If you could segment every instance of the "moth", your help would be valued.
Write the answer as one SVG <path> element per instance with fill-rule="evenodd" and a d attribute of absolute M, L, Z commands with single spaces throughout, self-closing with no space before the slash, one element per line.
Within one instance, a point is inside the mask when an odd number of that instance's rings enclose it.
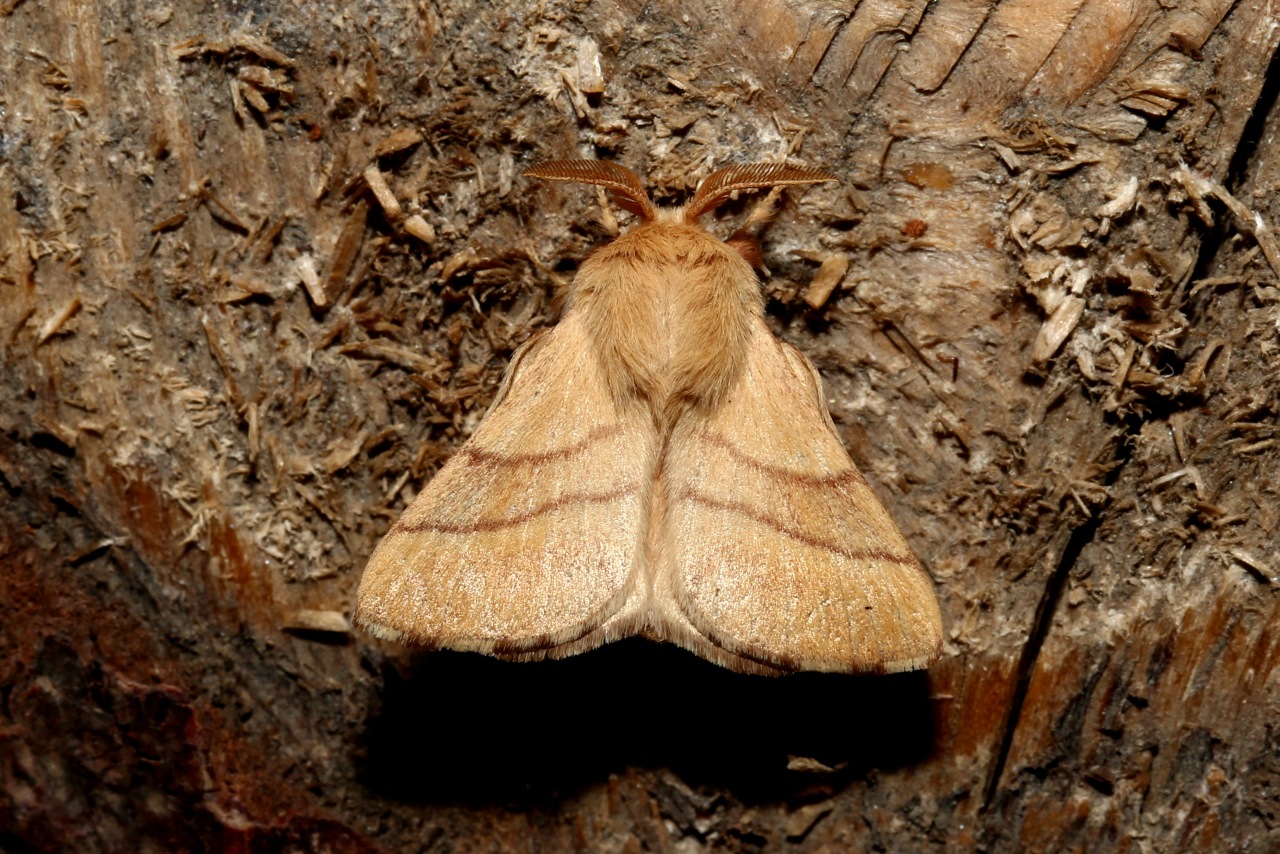
<path fill-rule="evenodd" d="M 727 166 L 709 176 L 683 208 L 658 208 L 634 173 L 610 161 L 562 160 L 535 165 L 526 176 L 603 186 L 638 224 L 585 258 L 574 278 L 561 321 L 516 350 L 491 408 L 472 436 L 429 482 L 377 547 L 360 582 L 356 620 L 377 638 L 523 660 L 566 657 L 634 634 L 677 644 L 716 664 L 746 673 L 775 674 L 793 671 L 891 672 L 924 668 L 941 654 L 941 619 L 931 580 L 845 450 L 827 411 L 820 376 L 804 354 L 775 338 L 765 323 L 763 295 L 750 259 L 759 252 L 754 240 L 720 240 L 699 225 L 699 219 L 741 191 L 836 180 L 821 171 L 775 163 Z"/>

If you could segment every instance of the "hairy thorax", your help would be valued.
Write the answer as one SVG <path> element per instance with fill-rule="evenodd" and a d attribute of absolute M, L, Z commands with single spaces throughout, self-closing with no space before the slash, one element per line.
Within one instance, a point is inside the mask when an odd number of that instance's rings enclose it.
<path fill-rule="evenodd" d="M 764 310 L 754 270 L 735 250 L 700 227 L 679 222 L 679 209 L 661 211 L 659 220 L 637 226 L 585 260 L 575 280 L 568 309 L 582 312 L 614 399 L 622 406 L 638 398 L 648 404 L 660 419 L 687 406 L 715 406 L 732 387 L 743 367 L 752 323 Z"/>

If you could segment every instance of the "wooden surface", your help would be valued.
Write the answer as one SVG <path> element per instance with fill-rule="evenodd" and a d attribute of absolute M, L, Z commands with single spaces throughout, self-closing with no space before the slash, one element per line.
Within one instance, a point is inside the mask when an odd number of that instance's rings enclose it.
<path fill-rule="evenodd" d="M 8 0 L 0 13 L 0 595 L 0 849 L 18 851 L 847 851 L 1264 851 L 1280 847 L 1277 746 L 1280 423 L 1280 252 L 1270 225 L 1280 219 L 1275 13 L 1267 2 L 1113 0 L 475 2 L 213 6 Z M 563 662 L 521 665 L 386 646 L 345 628 L 363 561 L 401 508 L 478 423 L 514 347 L 555 319 L 557 293 L 609 227 L 591 189 L 531 185 L 518 172 L 542 157 L 607 156 L 647 175 L 659 201 L 678 202 L 716 165 L 785 156 L 838 173 L 843 183 L 795 194 L 765 237 L 770 323 L 819 364 L 837 424 L 855 458 L 937 581 L 948 639 L 944 660 L 928 673 L 879 678 L 736 676 L 669 648 L 634 640 Z M 805 291 L 825 259 L 847 257 L 850 269 L 824 304 Z"/>

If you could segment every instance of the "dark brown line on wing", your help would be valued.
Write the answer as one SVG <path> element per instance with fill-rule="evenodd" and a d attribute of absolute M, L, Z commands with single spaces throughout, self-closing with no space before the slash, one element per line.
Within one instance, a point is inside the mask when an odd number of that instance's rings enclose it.
<path fill-rule="evenodd" d="M 859 470 L 850 462 L 848 470 L 828 475 L 812 475 L 799 472 L 780 466 L 765 462 L 749 455 L 719 434 L 708 430 L 697 432 L 696 437 L 727 452 L 734 460 L 768 475 L 778 480 L 794 485 L 819 486 L 834 486 L 856 483 L 869 488 L 866 480 Z"/>
<path fill-rule="evenodd" d="M 517 526 L 540 516 L 568 506 L 588 504 L 605 504 L 639 493 L 639 486 L 635 483 L 609 491 L 576 493 L 566 495 L 514 516 L 497 519 L 486 519 L 466 524 L 446 524 L 425 520 L 409 524 L 398 522 L 389 530 L 388 536 L 426 532 L 457 534 L 468 534 L 501 530 Z"/>
<path fill-rule="evenodd" d="M 850 550 L 800 531 L 779 521 L 771 516 L 755 509 L 743 502 L 729 501 L 713 498 L 691 489 L 685 489 L 676 496 L 677 500 L 684 500 L 721 510 L 733 512 L 772 529 L 785 536 L 809 546 L 827 551 L 852 560 L 878 560 L 904 566 L 920 567 L 918 560 L 911 554 L 904 555 L 878 549 Z"/>
<path fill-rule="evenodd" d="M 620 425 L 613 424 L 592 429 L 586 437 L 576 443 L 557 449 L 527 454 L 505 454 L 484 450 L 470 445 L 464 446 L 456 456 L 481 466 L 504 468 L 522 465 L 539 464 L 568 458 L 584 451 L 595 443 L 612 437 L 620 432 Z"/>

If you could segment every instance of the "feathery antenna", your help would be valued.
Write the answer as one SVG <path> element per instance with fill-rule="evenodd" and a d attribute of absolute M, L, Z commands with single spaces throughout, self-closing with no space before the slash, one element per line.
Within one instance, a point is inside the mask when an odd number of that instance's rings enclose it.
<path fill-rule="evenodd" d="M 684 216 L 686 222 L 693 223 L 701 216 L 727 201 L 736 192 L 741 190 L 838 181 L 836 177 L 820 170 L 794 166 L 783 163 L 758 163 L 754 164 L 738 164 L 717 170 L 701 183 L 686 209 Z"/>
<path fill-rule="evenodd" d="M 620 207 L 649 221 L 655 219 L 656 211 L 643 184 L 633 172 L 625 167 L 608 161 L 594 160 L 554 160 L 536 164 L 523 172 L 525 176 L 547 180 L 582 183 L 603 186 L 613 194 Z"/>

